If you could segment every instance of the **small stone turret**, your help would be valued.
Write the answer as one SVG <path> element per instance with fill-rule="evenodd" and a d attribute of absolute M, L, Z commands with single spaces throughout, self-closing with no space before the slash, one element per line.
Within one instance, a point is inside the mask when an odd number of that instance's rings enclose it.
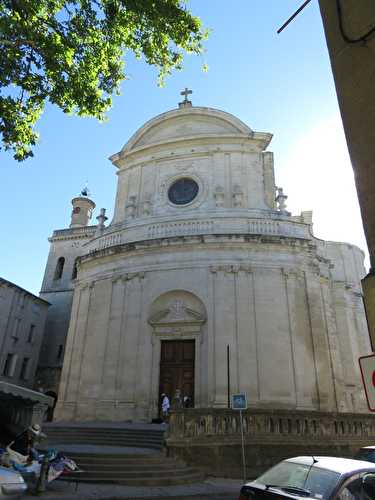
<path fill-rule="evenodd" d="M 73 208 L 71 216 L 71 221 L 70 228 L 82 227 L 87 226 L 92 216 L 92 212 L 96 206 L 94 202 L 86 196 L 78 196 L 80 197 L 73 198 L 72 201 Z"/>

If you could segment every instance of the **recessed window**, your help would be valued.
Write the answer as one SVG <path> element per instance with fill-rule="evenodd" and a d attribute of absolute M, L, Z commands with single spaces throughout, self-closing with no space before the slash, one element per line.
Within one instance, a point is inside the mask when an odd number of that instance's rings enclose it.
<path fill-rule="evenodd" d="M 20 375 L 20 379 L 25 380 L 27 380 L 29 375 L 29 372 L 30 358 L 26 357 L 24 357 L 22 362 Z"/>
<path fill-rule="evenodd" d="M 64 257 L 60 257 L 57 262 L 54 276 L 54 280 L 56 280 L 61 279 L 63 272 L 65 262 L 65 258 Z"/>
<path fill-rule="evenodd" d="M 30 343 L 34 340 L 35 332 L 35 325 L 31 324 L 30 327 L 27 339 L 27 342 Z"/>
<path fill-rule="evenodd" d="M 21 320 L 20 318 L 16 318 L 14 324 L 13 332 L 12 337 L 13 341 L 16 342 L 19 340 L 19 332 Z"/>
<path fill-rule="evenodd" d="M 13 377 L 15 371 L 17 360 L 17 355 L 12 353 L 8 353 L 4 366 L 3 371 L 3 375 L 9 377 Z"/>
<path fill-rule="evenodd" d="M 185 205 L 189 203 L 195 199 L 198 193 L 199 189 L 197 182 L 190 178 L 181 178 L 174 182 L 170 187 L 168 191 L 168 197 L 171 202 L 176 205 Z"/>

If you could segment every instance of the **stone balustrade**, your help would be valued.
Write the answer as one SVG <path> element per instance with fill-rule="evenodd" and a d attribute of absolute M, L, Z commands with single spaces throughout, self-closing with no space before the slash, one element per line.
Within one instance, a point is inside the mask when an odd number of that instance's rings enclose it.
<path fill-rule="evenodd" d="M 254 477 L 281 460 L 289 457 L 303 455 L 352 457 L 360 447 L 373 444 L 375 439 L 375 415 L 365 414 L 327 413 L 308 411 L 251 409 L 242 412 L 246 463 L 246 473 L 248 478 Z M 241 454 L 241 428 L 239 411 L 227 409 L 186 409 L 173 411 L 170 416 L 169 434 L 167 440 L 168 452 L 170 456 L 181 458 L 188 463 L 199 467 L 207 473 L 221 477 L 240 477 L 242 469 Z"/>
<path fill-rule="evenodd" d="M 295 223 L 294 221 L 239 217 L 237 218 L 197 219 L 186 220 L 164 221 L 155 223 L 124 225 L 109 226 L 101 237 L 93 240 L 91 251 L 104 249 L 112 246 L 134 242 L 162 238 L 180 236 L 225 234 L 277 236 L 309 240 L 311 236 L 307 225 Z"/>
<path fill-rule="evenodd" d="M 349 437 L 358 438 L 375 438 L 375 415 L 341 414 L 333 414 L 302 411 L 274 410 L 257 410 L 253 409 L 242 412 L 244 434 L 249 437 L 264 436 L 281 436 L 298 437 L 314 439 L 329 438 L 336 440 L 341 438 L 345 440 Z M 210 409 L 202 411 L 201 409 L 189 409 L 184 411 L 176 411 L 171 414 L 169 436 L 171 440 L 187 439 L 192 440 L 211 437 L 220 438 L 240 438 L 241 432 L 239 411 Z"/>

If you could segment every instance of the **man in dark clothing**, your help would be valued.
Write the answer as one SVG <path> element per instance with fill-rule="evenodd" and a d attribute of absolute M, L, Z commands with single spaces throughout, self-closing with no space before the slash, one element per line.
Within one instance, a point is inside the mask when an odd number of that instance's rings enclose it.
<path fill-rule="evenodd" d="M 10 442 L 9 448 L 14 451 L 26 457 L 28 462 L 32 462 L 38 458 L 38 454 L 34 447 L 36 439 L 42 435 L 40 426 L 37 424 L 33 424 L 28 428 L 17 436 L 11 444 Z"/>

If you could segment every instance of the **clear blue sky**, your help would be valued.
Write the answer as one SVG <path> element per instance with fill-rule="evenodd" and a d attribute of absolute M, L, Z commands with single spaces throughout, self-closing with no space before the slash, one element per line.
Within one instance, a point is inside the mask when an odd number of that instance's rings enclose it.
<path fill-rule="evenodd" d="M 176 106 L 180 98 L 179 92 L 186 86 L 193 89 L 192 104 L 218 108 L 234 114 L 255 130 L 273 132 L 274 138 L 269 149 L 274 152 L 277 184 L 282 185 L 289 196 L 289 207 L 295 212 L 314 208 L 315 234 L 320 237 L 348 241 L 365 248 L 351 170 L 341 127 L 335 90 L 317 0 L 313 0 L 303 13 L 296 18 L 280 36 L 275 31 L 301 4 L 303 0 L 205 0 L 192 0 L 189 7 L 211 31 L 204 58 L 191 56 L 186 59 L 185 68 L 168 79 L 164 88 L 156 87 L 156 70 L 136 60 L 128 53 L 127 66 L 129 78 L 122 86 L 123 94 L 114 100 L 114 106 L 105 123 L 65 115 L 56 108 L 48 105 L 38 126 L 41 137 L 40 144 L 34 149 L 35 157 L 20 164 L 14 161 L 9 153 L 0 152 L 1 177 L 0 192 L 2 220 L 0 255 L 0 275 L 34 293 L 39 293 L 49 248 L 48 238 L 54 229 L 69 227 L 71 209 L 70 200 L 79 193 L 87 180 L 97 208 L 106 207 L 110 218 L 113 210 L 117 176 L 108 156 L 119 151 L 132 134 L 147 120 Z M 200 70 L 205 62 L 209 67 L 207 74 Z"/>

